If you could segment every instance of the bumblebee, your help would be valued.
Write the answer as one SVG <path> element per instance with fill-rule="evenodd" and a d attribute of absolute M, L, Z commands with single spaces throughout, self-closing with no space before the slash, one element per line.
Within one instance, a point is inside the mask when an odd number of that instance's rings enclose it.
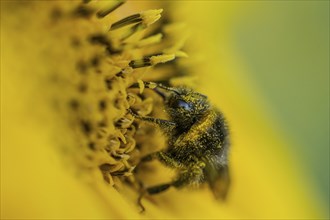
<path fill-rule="evenodd" d="M 129 112 L 137 119 L 151 123 L 156 125 L 164 132 L 168 139 L 167 148 L 163 150 L 152 153 L 142 157 L 140 164 L 149 161 L 157 159 L 166 166 L 177 170 L 177 176 L 170 182 L 145 188 L 143 189 L 138 201 L 143 211 L 144 209 L 141 203 L 143 195 L 148 194 L 150 195 L 160 193 L 172 187 L 179 188 L 207 183 L 214 194 L 216 198 L 224 200 L 226 198 L 230 183 L 230 179 L 228 167 L 229 135 L 228 127 L 225 119 L 222 113 L 210 105 L 206 96 L 186 87 L 167 87 L 163 85 L 149 82 L 144 82 L 145 87 L 154 89 L 157 93 L 163 97 L 166 111 L 170 120 L 141 116 L 135 113 L 133 109 L 129 109 Z"/>

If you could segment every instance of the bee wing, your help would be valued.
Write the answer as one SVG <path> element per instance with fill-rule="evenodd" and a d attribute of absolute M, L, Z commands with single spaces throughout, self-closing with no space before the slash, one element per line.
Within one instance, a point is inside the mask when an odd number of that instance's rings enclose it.
<path fill-rule="evenodd" d="M 216 199 L 225 200 L 227 196 L 230 184 L 230 179 L 228 166 L 226 165 L 222 165 L 221 167 L 216 169 L 212 169 L 208 171 L 208 182 L 211 189 Z"/>

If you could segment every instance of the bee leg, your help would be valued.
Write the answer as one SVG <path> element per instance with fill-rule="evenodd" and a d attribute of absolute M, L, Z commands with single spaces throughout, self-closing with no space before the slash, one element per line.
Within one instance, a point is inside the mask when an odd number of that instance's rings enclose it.
<path fill-rule="evenodd" d="M 140 166 L 145 162 L 149 162 L 154 160 L 156 159 L 158 160 L 166 166 L 173 168 L 179 168 L 180 166 L 180 165 L 177 161 L 172 158 L 165 152 L 161 151 L 157 151 L 150 154 L 148 154 L 144 156 L 140 159 L 140 161 L 135 168 L 135 171 L 138 171 Z"/>
<path fill-rule="evenodd" d="M 135 170 L 138 170 L 139 166 L 143 163 L 152 161 L 156 159 L 160 161 L 163 164 L 168 167 L 174 168 L 174 169 L 182 167 L 176 160 L 169 156 L 166 152 L 162 151 L 156 151 L 156 152 L 149 154 L 141 158 L 140 162 L 135 168 Z"/>
<path fill-rule="evenodd" d="M 144 82 L 145 87 L 153 89 L 157 88 L 155 87 L 159 88 L 169 91 L 174 92 L 178 92 L 176 88 L 170 87 L 165 86 L 161 84 L 153 82 Z"/>
<path fill-rule="evenodd" d="M 142 203 L 142 199 L 145 194 L 152 195 L 157 194 L 163 192 L 167 190 L 171 187 L 180 188 L 190 184 L 197 184 L 201 182 L 203 175 L 203 171 L 200 165 L 197 165 L 192 167 L 181 172 L 178 179 L 172 182 L 168 183 L 161 184 L 145 188 L 140 194 L 139 198 L 138 199 L 138 204 L 141 208 L 141 212 L 145 211 L 145 209 Z"/>
<path fill-rule="evenodd" d="M 140 162 L 137 166 L 136 168 L 137 168 L 144 162 L 153 161 L 151 160 L 157 159 L 165 165 L 174 168 L 179 168 L 179 163 L 169 156 L 169 155 L 165 153 L 167 152 L 159 151 L 147 155 L 143 157 L 142 158 Z M 142 203 L 142 199 L 145 194 L 147 194 L 151 195 L 160 193 L 167 190 L 169 188 L 174 185 L 174 182 L 169 182 L 171 183 L 167 183 L 154 186 L 146 188 L 143 189 L 143 188 L 142 184 L 141 187 L 142 189 L 137 202 L 138 204 L 141 208 L 141 212 L 142 212 L 146 211 Z"/>
<path fill-rule="evenodd" d="M 204 168 L 202 163 L 198 164 L 196 164 L 180 172 L 177 180 L 174 181 L 172 185 L 176 188 L 181 188 L 187 185 L 196 185 L 200 184 L 203 180 L 204 179 L 203 172 L 203 168 Z"/>
<path fill-rule="evenodd" d="M 166 152 L 162 151 L 159 151 L 152 153 L 145 156 L 141 158 L 140 162 L 146 162 L 153 161 L 151 160 L 157 159 L 166 166 L 173 168 L 179 168 L 181 167 L 179 163 L 174 159 L 167 154 Z"/>
<path fill-rule="evenodd" d="M 128 109 L 126 110 L 136 118 L 141 120 L 155 124 L 157 124 L 160 128 L 166 132 L 170 132 L 172 130 L 177 126 L 176 123 L 171 121 L 162 119 L 149 117 L 143 116 L 141 116 L 137 114 L 131 109 Z"/>
<path fill-rule="evenodd" d="M 158 90 L 161 89 L 172 92 L 178 93 L 177 89 L 172 87 L 168 87 L 163 85 L 159 83 L 151 82 L 143 82 L 145 87 L 148 88 L 152 89 L 165 100 L 167 96 L 162 91 Z"/>
<path fill-rule="evenodd" d="M 137 204 L 141 207 L 141 213 L 145 211 L 145 208 L 142 203 L 142 198 L 143 198 L 145 194 L 147 194 L 151 195 L 160 193 L 167 190 L 169 188 L 174 184 L 171 183 L 164 183 L 166 184 L 162 184 L 146 188 L 141 192 L 138 198 Z"/>
<path fill-rule="evenodd" d="M 142 212 L 146 211 L 142 203 L 142 198 L 143 198 L 145 194 L 152 195 L 157 194 L 163 192 L 167 190 L 171 187 L 179 188 L 192 184 L 196 184 L 200 183 L 203 178 L 203 164 L 200 163 L 186 169 L 180 173 L 178 179 L 172 182 L 168 183 L 161 184 L 149 187 L 142 189 L 137 202 L 138 204 L 141 208 L 141 212 Z M 169 161 L 174 161 L 174 160 L 170 158 L 166 158 L 169 159 L 168 163 L 172 163 Z M 178 165 L 175 161 L 174 166 Z M 155 153 L 159 153 L 161 152 L 157 152 Z"/>
<path fill-rule="evenodd" d="M 142 203 L 142 199 L 143 197 L 146 193 L 146 191 L 144 187 L 143 188 L 143 183 L 141 182 L 139 182 L 140 188 L 140 193 L 138 198 L 137 201 L 138 206 L 141 208 L 140 213 L 143 213 L 145 210 L 145 208 L 143 204 Z"/>
<path fill-rule="evenodd" d="M 148 194 L 151 195 L 160 193 L 167 190 L 168 189 L 172 186 L 172 183 L 167 183 L 158 185 L 155 186 L 149 187 L 145 189 Z"/>
<path fill-rule="evenodd" d="M 141 208 L 140 213 L 143 213 L 145 210 L 145 208 L 143 204 L 142 203 L 142 199 L 145 194 L 145 191 L 144 191 L 142 192 L 141 192 L 138 198 L 137 203 L 140 208 Z"/>
<path fill-rule="evenodd" d="M 197 184 L 201 182 L 203 175 L 203 170 L 200 164 L 196 164 L 196 165 L 185 170 L 180 172 L 178 179 L 172 182 L 168 183 L 160 184 L 155 186 L 147 187 L 141 194 L 139 198 L 139 202 L 140 202 L 143 196 L 147 193 L 150 195 L 157 194 L 163 192 L 167 190 L 171 187 L 180 188 L 186 185 L 191 184 Z"/>
<path fill-rule="evenodd" d="M 139 170 L 141 165 L 145 162 L 149 162 L 153 160 L 158 158 L 157 154 L 160 152 L 153 152 L 155 153 L 147 154 L 147 155 L 142 157 L 139 162 L 136 166 L 134 170 L 136 172 L 140 171 Z"/>

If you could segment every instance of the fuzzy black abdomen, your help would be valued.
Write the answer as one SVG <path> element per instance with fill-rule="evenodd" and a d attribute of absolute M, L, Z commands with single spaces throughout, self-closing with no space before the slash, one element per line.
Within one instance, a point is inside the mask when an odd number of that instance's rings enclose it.
<path fill-rule="evenodd" d="M 223 150 L 222 148 L 226 146 L 227 148 L 228 131 L 226 123 L 221 113 L 215 110 L 210 110 L 186 132 L 182 133 L 176 140 L 172 142 L 172 146 L 169 146 L 168 152 L 181 163 L 189 164 L 191 160 L 198 159 L 220 155 Z"/>

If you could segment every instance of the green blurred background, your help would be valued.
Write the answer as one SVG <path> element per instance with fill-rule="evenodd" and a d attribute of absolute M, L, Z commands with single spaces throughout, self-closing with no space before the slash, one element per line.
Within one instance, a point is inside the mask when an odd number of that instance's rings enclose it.
<path fill-rule="evenodd" d="M 291 149 L 306 169 L 306 174 L 316 186 L 321 198 L 329 205 L 329 70 L 329 1 L 260 1 L 243 3 L 248 7 L 252 6 L 252 10 L 243 10 L 242 14 L 235 19 L 232 28 L 232 35 L 236 52 L 243 60 L 249 78 L 264 99 L 270 110 L 278 122 L 282 130 L 293 142 L 294 149 Z"/>

